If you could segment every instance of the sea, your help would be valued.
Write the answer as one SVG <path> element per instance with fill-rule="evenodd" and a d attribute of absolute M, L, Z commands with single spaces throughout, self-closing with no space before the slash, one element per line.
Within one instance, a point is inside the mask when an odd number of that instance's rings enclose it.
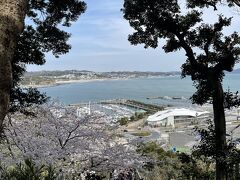
<path fill-rule="evenodd" d="M 67 105 L 71 104 L 82 103 L 95 102 L 99 102 L 107 100 L 120 99 L 128 99 L 140 101 L 145 102 L 150 104 L 154 104 L 176 106 L 191 106 L 191 102 L 189 99 L 196 89 L 193 85 L 193 83 L 189 77 L 183 79 L 179 76 L 169 76 L 165 77 L 159 77 L 128 79 L 110 80 L 96 81 L 66 84 L 50 87 L 39 88 L 40 91 L 45 93 L 53 99 L 58 100 Z M 227 74 L 224 79 L 223 84 L 224 90 L 230 89 L 232 92 L 240 91 L 240 74 Z"/>

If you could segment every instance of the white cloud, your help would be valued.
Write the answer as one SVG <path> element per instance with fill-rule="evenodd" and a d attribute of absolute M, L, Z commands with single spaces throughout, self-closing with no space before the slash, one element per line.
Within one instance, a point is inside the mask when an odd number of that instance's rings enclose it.
<path fill-rule="evenodd" d="M 72 35 L 70 42 L 72 49 L 68 55 L 61 56 L 61 61 L 53 61 L 53 56 L 48 56 L 49 61 L 47 61 L 46 65 L 41 67 L 33 67 L 32 65 L 30 69 L 38 70 L 36 69 L 75 69 L 73 68 L 82 69 L 92 69 L 101 71 L 108 70 L 117 70 L 117 68 L 124 70 L 123 68 L 127 68 L 127 70 L 150 70 L 178 70 L 185 59 L 184 53 L 174 53 L 166 54 L 159 48 L 154 50 L 152 49 L 144 50 L 143 45 L 135 46 L 131 46 L 127 39 L 129 34 L 133 32 L 127 21 L 123 19 L 123 15 L 120 10 L 123 4 L 123 0 L 85 0 L 88 5 L 87 12 L 81 16 L 79 20 L 68 30 Z M 226 34 L 231 32 L 229 31 L 236 30 L 240 31 L 239 18 L 235 18 L 240 16 L 239 14 L 236 16 L 235 12 L 228 12 L 227 7 L 222 7 L 222 12 L 230 16 L 234 16 L 232 26 L 226 30 Z M 204 14 L 204 18 L 212 22 L 216 21 L 217 13 L 207 9 Z"/>

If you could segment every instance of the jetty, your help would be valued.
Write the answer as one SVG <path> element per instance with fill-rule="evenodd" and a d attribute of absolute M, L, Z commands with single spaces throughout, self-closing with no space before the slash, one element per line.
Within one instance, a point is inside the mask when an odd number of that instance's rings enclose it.
<path fill-rule="evenodd" d="M 172 100 L 186 100 L 186 98 L 185 97 L 181 97 L 173 96 L 174 97 L 166 96 L 155 96 L 151 97 L 147 97 L 146 99 L 150 100 L 153 99 L 159 99 Z"/>
<path fill-rule="evenodd" d="M 114 99 L 110 100 L 107 100 L 96 102 L 81 103 L 71 104 L 68 106 L 85 106 L 89 104 L 110 104 L 121 105 L 132 108 L 142 110 L 149 112 L 154 113 L 158 111 L 164 110 L 165 106 L 162 106 L 154 104 L 150 104 L 134 100 L 120 99 Z"/>

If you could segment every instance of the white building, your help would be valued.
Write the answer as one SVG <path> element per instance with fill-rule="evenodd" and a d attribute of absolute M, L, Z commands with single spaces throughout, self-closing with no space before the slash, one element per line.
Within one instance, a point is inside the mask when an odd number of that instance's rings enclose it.
<path fill-rule="evenodd" d="M 208 111 L 203 112 L 199 112 L 192 110 L 181 108 L 179 109 L 170 109 L 158 112 L 153 115 L 149 116 L 147 120 L 148 125 L 153 126 L 170 126 L 175 127 L 176 124 L 185 123 L 189 123 L 196 120 L 203 120 L 209 118 L 210 115 Z"/>

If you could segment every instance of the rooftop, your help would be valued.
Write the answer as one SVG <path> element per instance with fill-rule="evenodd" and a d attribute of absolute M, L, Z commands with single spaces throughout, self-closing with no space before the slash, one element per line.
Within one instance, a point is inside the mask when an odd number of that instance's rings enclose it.
<path fill-rule="evenodd" d="M 149 116 L 147 120 L 148 121 L 152 122 L 162 120 L 171 116 L 186 116 L 197 117 L 202 115 L 209 114 L 209 112 L 208 111 L 200 112 L 193 110 L 182 108 L 178 108 L 180 109 L 172 109 L 161 111 L 158 112 L 153 115 Z"/>

